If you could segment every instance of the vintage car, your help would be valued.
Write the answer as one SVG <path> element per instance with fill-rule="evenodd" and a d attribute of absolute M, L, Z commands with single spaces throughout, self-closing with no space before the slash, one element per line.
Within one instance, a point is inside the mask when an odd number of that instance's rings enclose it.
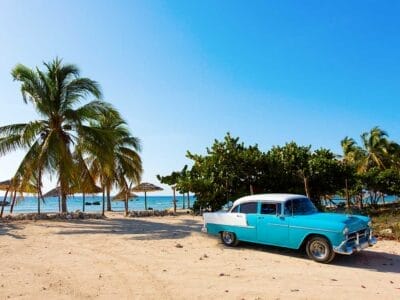
<path fill-rule="evenodd" d="M 226 212 L 203 213 L 204 223 L 202 231 L 214 235 L 220 235 L 222 242 L 228 246 L 235 246 L 241 241 L 298 249 L 304 247 L 308 256 L 317 262 L 328 263 L 334 259 L 336 253 L 349 255 L 367 247 L 376 244 L 376 239 L 372 236 L 371 221 L 369 217 L 358 215 L 350 215 L 334 213 L 320 213 L 308 198 L 302 195 L 286 194 L 257 194 L 243 197 L 235 201 L 231 209 Z"/>

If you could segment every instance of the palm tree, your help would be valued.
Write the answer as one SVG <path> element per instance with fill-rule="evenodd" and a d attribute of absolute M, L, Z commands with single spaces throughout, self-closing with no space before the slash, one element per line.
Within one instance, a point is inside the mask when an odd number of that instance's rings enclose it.
<path fill-rule="evenodd" d="M 365 175 L 373 169 L 382 171 L 399 161 L 400 146 L 396 143 L 388 140 L 388 136 L 386 132 L 377 127 L 373 127 L 369 132 L 364 132 L 361 136 L 362 147 L 358 146 L 356 142 L 351 138 L 347 137 L 340 142 L 343 150 L 343 162 L 347 165 L 354 167 L 357 171 L 358 175 Z M 362 192 L 359 196 L 360 202 L 360 206 L 362 206 Z M 346 183 L 346 191 L 347 189 L 347 181 Z"/>
<path fill-rule="evenodd" d="M 346 163 L 351 164 L 358 164 L 363 156 L 364 156 L 364 151 L 357 144 L 353 138 L 346 137 L 341 141 L 341 145 L 343 153 L 343 159 Z"/>
<path fill-rule="evenodd" d="M 387 138 L 388 136 L 386 132 L 382 130 L 378 127 L 375 127 L 370 130 L 370 132 L 366 132 L 361 135 L 363 146 L 365 152 L 365 156 L 361 165 L 362 170 L 365 171 L 372 167 L 377 167 L 380 169 L 384 169 L 386 168 L 389 155 L 389 148 L 390 143 Z"/>
<path fill-rule="evenodd" d="M 132 136 L 125 122 L 119 114 L 115 111 L 111 111 L 105 114 L 92 124 L 93 128 L 97 128 L 107 136 L 107 151 L 100 160 L 98 155 L 92 155 L 99 149 L 83 149 L 86 147 L 82 144 L 83 152 L 89 154 L 88 162 L 92 176 L 100 181 L 101 185 L 107 196 L 107 211 L 111 211 L 111 199 L 110 195 L 112 187 L 116 186 L 123 192 L 129 193 L 129 187 L 133 181 L 136 183 L 140 182 L 142 171 L 142 166 L 141 159 L 138 153 L 141 148 L 139 139 Z"/>
<path fill-rule="evenodd" d="M 45 172 L 52 174 L 56 173 L 60 188 L 62 212 L 67 212 L 67 194 L 77 171 L 77 167 L 73 159 L 73 149 L 78 141 L 88 143 L 94 140 L 105 145 L 106 141 L 103 134 L 98 130 L 93 130 L 89 123 L 111 109 L 110 105 L 100 100 L 101 92 L 98 83 L 88 78 L 79 77 L 79 70 L 75 65 L 63 64 L 61 59 L 57 58 L 50 63 L 44 63 L 44 72 L 38 68 L 32 69 L 20 64 L 12 70 L 13 79 L 21 82 L 21 90 L 24 102 L 32 104 L 41 119 L 27 123 L 7 125 L 0 128 L 0 156 L 20 148 L 27 151 L 17 171 L 16 177 L 20 177 L 26 182 L 36 176 L 39 188 L 41 186 L 42 178 Z M 88 96 L 93 96 L 97 99 L 80 106 L 79 105 Z"/>
<path fill-rule="evenodd" d="M 361 135 L 362 147 L 358 146 L 354 139 L 346 137 L 341 141 L 341 144 L 344 156 L 344 160 L 348 163 L 356 166 L 359 173 L 364 173 L 373 167 L 377 167 L 380 169 L 385 169 L 390 159 L 391 152 L 396 151 L 397 147 L 397 143 L 390 142 L 387 138 L 387 133 L 377 127 L 373 127 L 369 132 L 365 132 Z"/>

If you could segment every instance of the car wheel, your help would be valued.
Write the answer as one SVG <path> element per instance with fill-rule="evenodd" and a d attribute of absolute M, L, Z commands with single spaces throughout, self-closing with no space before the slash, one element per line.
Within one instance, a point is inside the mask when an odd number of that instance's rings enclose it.
<path fill-rule="evenodd" d="M 313 237 L 308 240 L 306 246 L 306 250 L 308 257 L 312 259 L 317 262 L 324 263 L 328 263 L 332 261 L 335 256 L 335 252 L 333 250 L 331 245 L 327 239 L 323 237 L 318 236 L 314 237 Z"/>
<path fill-rule="evenodd" d="M 221 239 L 224 244 L 228 246 L 237 246 L 239 242 L 237 239 L 236 235 L 232 232 L 225 231 L 221 232 Z"/>

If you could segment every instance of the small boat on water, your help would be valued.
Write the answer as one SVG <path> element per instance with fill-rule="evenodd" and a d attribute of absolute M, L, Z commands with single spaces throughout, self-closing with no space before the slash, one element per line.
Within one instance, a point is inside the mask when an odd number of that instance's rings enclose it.
<path fill-rule="evenodd" d="M 101 204 L 100 201 L 96 201 L 92 202 L 85 202 L 85 205 L 100 205 Z"/>
<path fill-rule="evenodd" d="M 0 206 L 4 206 L 2 205 L 6 206 L 9 206 L 10 204 L 10 202 L 8 201 L 0 201 Z"/>

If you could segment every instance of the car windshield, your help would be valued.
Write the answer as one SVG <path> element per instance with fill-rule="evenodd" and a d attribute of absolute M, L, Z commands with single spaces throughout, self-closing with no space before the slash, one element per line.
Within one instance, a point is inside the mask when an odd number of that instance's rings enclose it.
<path fill-rule="evenodd" d="M 297 198 L 299 199 L 294 199 L 290 200 L 285 203 L 285 214 L 290 215 L 299 215 L 310 214 L 314 213 L 318 211 L 312 202 L 307 198 Z"/>

